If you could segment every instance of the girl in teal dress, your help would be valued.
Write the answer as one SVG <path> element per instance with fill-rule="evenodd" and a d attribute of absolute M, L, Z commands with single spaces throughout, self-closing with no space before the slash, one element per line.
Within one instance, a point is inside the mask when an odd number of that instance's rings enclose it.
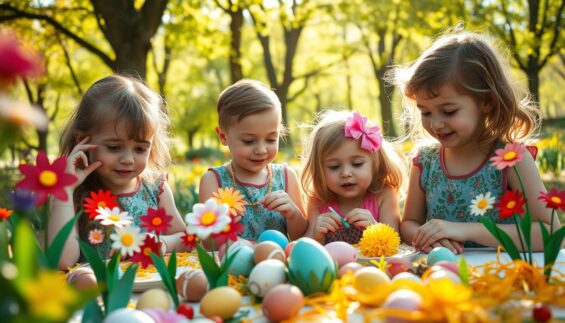
<path fill-rule="evenodd" d="M 497 246 L 498 242 L 479 221 L 481 214 L 471 208 L 472 201 L 478 196 L 484 197 L 484 202 L 493 203 L 495 197 L 500 196 L 508 189 L 521 192 L 519 181 L 514 172 L 496 169 L 489 161 L 496 149 L 510 143 L 528 140 L 539 126 L 539 111 L 527 97 L 520 95 L 521 91 L 510 77 L 508 65 L 484 36 L 467 32 L 459 32 L 441 37 L 408 68 L 398 69 L 396 75 L 405 98 L 405 120 L 409 121 L 410 133 L 418 148 L 411 168 L 408 192 L 401 228 L 402 239 L 427 252 L 437 246 L 444 246 L 457 253 L 462 252 L 464 246 Z M 546 191 L 531 154 L 524 153 L 523 159 L 515 165 L 526 185 L 524 193 L 529 197 L 527 202 L 535 223 L 540 220 L 549 226 L 550 214 L 541 201 L 535 198 Z M 499 225 L 514 241 L 518 243 L 518 232 L 510 220 L 499 220 Z M 532 250 L 541 250 L 543 246 L 540 227 L 532 226 Z"/>
<path fill-rule="evenodd" d="M 278 152 L 279 139 L 286 129 L 282 124 L 281 104 L 274 92 L 258 81 L 250 80 L 241 80 L 225 89 L 220 95 L 217 105 L 219 124 L 216 130 L 220 142 L 229 148 L 232 158 L 230 162 L 223 166 L 209 169 L 202 177 L 199 189 L 199 198 L 202 203 L 210 198 L 218 189 L 230 187 L 238 190 L 244 197 L 247 203 L 243 214 L 239 215 L 239 220 L 244 226 L 244 231 L 239 235 L 246 240 L 256 240 L 263 231 L 270 229 L 277 230 L 287 235 L 292 240 L 303 236 L 307 225 L 297 175 L 293 170 L 285 165 L 272 163 Z"/>

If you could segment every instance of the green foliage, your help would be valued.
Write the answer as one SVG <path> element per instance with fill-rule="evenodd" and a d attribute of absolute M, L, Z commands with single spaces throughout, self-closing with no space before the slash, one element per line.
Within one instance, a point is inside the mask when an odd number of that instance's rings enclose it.
<path fill-rule="evenodd" d="M 223 159 L 224 157 L 224 153 L 220 150 L 216 148 L 203 146 L 195 149 L 191 149 L 186 152 L 185 156 L 187 160 L 200 159 Z"/>

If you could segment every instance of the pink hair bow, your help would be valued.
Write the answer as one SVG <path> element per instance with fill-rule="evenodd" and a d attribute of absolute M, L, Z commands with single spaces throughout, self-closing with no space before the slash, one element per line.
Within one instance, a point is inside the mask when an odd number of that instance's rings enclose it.
<path fill-rule="evenodd" d="M 356 111 L 353 111 L 351 115 L 347 118 L 346 123 L 344 128 L 345 136 L 350 138 L 357 139 L 361 138 L 361 148 L 366 150 L 370 152 L 375 152 L 381 147 L 383 138 L 380 132 L 380 128 L 375 125 L 368 124 L 369 127 L 366 128 L 367 118 Z"/>

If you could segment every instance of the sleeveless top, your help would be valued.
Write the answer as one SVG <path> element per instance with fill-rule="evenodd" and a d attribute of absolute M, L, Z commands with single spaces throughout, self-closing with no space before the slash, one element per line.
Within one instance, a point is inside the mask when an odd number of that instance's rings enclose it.
<path fill-rule="evenodd" d="M 254 206 L 246 205 L 243 216 L 240 221 L 244 227 L 244 231 L 239 234 L 240 237 L 249 240 L 256 241 L 262 232 L 270 229 L 277 230 L 287 235 L 286 219 L 280 212 L 276 211 L 267 210 L 260 203 Z M 220 188 L 235 187 L 243 196 L 248 203 L 253 203 L 262 199 L 268 193 L 269 183 L 267 180 L 264 184 L 257 185 L 241 182 L 236 179 L 236 184 L 233 183 L 231 174 L 227 166 L 220 166 L 208 169 L 214 172 Z M 272 174 L 271 178 L 272 182 L 272 187 L 271 192 L 279 190 L 286 191 L 287 185 L 287 169 L 285 164 L 269 164 Z"/>
<path fill-rule="evenodd" d="M 140 228 L 142 233 L 147 231 L 141 227 L 141 222 L 140 217 L 146 215 L 149 208 L 157 209 L 159 204 L 159 197 L 163 191 L 163 187 L 165 180 L 165 176 L 160 176 L 155 182 L 147 182 L 139 178 L 138 179 L 136 188 L 133 192 L 122 194 L 117 194 L 117 202 L 119 205 L 120 210 L 128 212 L 128 215 L 132 217 L 133 221 L 132 226 L 136 226 Z M 97 246 L 98 249 L 103 258 L 107 258 L 111 249 L 112 242 L 109 236 L 114 230 L 108 230 L 97 221 L 91 220 L 92 225 L 91 229 L 97 228 L 103 231 L 105 236 L 105 241 Z M 79 261 L 86 261 L 81 251 L 81 255 Z M 88 241 L 88 236 L 86 236 L 86 241 Z"/>
<path fill-rule="evenodd" d="M 439 219 L 455 222 L 480 222 L 480 217 L 471 214 L 470 209 L 471 202 L 477 195 L 489 192 L 495 197 L 503 195 L 507 185 L 507 175 L 505 170 L 499 170 L 492 166 L 489 160 L 494 155 L 497 148 L 502 148 L 504 144 L 498 143 L 491 151 L 477 169 L 465 175 L 457 176 L 449 175 L 445 167 L 444 150 L 440 145 L 434 145 L 422 148 L 413 159 L 413 165 L 420 169 L 420 186 L 426 197 L 426 220 Z M 501 220 L 497 217 L 495 223 L 506 224 L 513 223 L 513 218 L 508 218 Z M 465 247 L 485 247 L 469 241 L 465 243 Z"/>
<path fill-rule="evenodd" d="M 325 240 L 325 244 L 336 241 L 342 241 L 346 242 L 350 244 L 357 244 L 362 237 L 363 229 L 356 227 L 352 225 L 348 228 L 342 225 L 336 232 L 330 232 L 326 234 Z M 379 206 L 376 198 L 374 195 L 368 194 L 363 201 L 359 207 L 360 208 L 369 210 L 373 216 L 377 223 L 380 221 Z M 331 207 L 341 215 L 344 215 L 339 208 L 336 201 L 332 201 L 325 205 L 319 205 L 319 214 L 330 212 L 329 207 Z"/>

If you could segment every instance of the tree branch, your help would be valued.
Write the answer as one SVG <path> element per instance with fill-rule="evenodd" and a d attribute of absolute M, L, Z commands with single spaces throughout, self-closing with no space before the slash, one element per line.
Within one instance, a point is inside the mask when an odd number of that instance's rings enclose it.
<path fill-rule="evenodd" d="M 57 39 L 57 40 L 61 47 L 63 51 L 66 63 L 69 69 L 70 74 L 73 81 L 77 89 L 79 95 L 82 96 L 83 92 L 80 83 L 76 74 L 72 66 L 71 60 L 67 50 L 62 40 L 57 31 L 55 31 L 55 35 Z"/>
<path fill-rule="evenodd" d="M 502 11 L 506 21 L 506 25 L 509 27 L 510 42 L 512 49 L 512 55 L 515 59 L 522 70 L 527 70 L 527 69 L 526 65 L 522 62 L 521 58 L 518 53 L 516 37 L 512 26 L 511 20 L 505 6 L 504 1 L 500 1 L 501 5 Z"/>
<path fill-rule="evenodd" d="M 540 64 L 540 69 L 545 65 L 552 56 L 560 52 L 562 46 L 558 46 L 557 44 L 561 44 L 558 41 L 560 34 L 560 24 L 565 6 L 565 1 L 561 1 L 561 4 L 556 15 L 556 20 L 554 25 L 553 34 L 553 38 L 550 45 L 550 51 L 542 61 Z"/>

